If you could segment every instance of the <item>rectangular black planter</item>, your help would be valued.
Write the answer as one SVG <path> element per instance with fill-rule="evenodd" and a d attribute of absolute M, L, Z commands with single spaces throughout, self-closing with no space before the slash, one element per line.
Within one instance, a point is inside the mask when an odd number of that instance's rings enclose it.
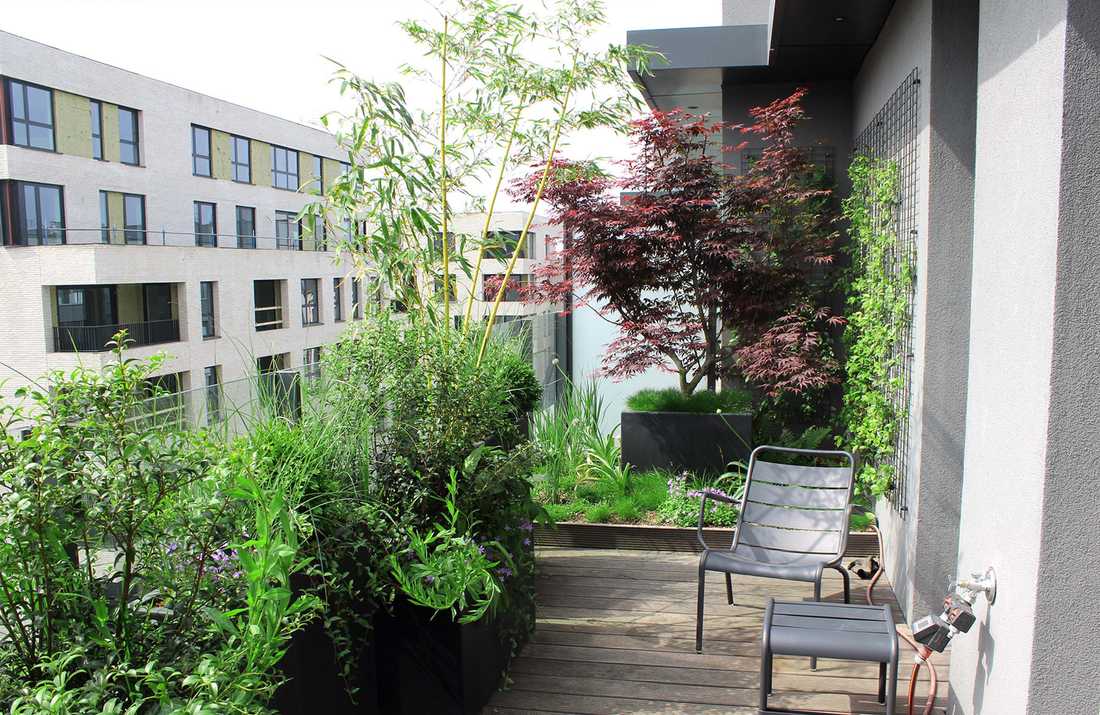
<path fill-rule="evenodd" d="M 739 460 L 747 461 L 752 445 L 752 416 L 747 414 L 660 412 L 639 412 L 624 410 L 621 414 L 621 435 L 622 461 L 640 470 L 660 469 L 678 472 L 686 470 L 698 474 L 724 472 L 729 462 Z"/>
<path fill-rule="evenodd" d="M 282 715 L 296 715 L 315 712 L 336 715 L 375 715 L 379 714 L 375 650 L 374 642 L 368 636 L 358 643 L 357 666 L 351 685 L 357 689 L 354 699 L 347 693 L 347 684 L 341 674 L 334 645 L 318 618 L 293 635 L 289 647 L 280 664 L 280 668 L 287 679 L 276 691 L 272 705 Z"/>
<path fill-rule="evenodd" d="M 472 624 L 456 624 L 447 613 L 438 613 L 432 619 L 433 611 L 399 600 L 394 606 L 392 617 L 380 616 L 375 630 L 380 712 L 386 715 L 477 715 L 499 687 L 509 656 L 509 645 L 498 636 L 498 620 L 486 617 Z"/>

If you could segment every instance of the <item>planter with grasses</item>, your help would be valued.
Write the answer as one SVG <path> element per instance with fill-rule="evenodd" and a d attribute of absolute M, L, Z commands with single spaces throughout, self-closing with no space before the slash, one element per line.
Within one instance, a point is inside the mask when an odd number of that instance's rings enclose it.
<path fill-rule="evenodd" d="M 752 424 L 751 401 L 748 395 L 735 391 L 717 393 L 704 391 L 685 396 L 678 390 L 643 390 L 628 399 L 628 409 L 621 413 L 622 461 L 640 470 L 659 469 L 677 472 L 688 471 L 697 474 L 720 474 L 733 462 L 746 461 L 752 447 Z"/>

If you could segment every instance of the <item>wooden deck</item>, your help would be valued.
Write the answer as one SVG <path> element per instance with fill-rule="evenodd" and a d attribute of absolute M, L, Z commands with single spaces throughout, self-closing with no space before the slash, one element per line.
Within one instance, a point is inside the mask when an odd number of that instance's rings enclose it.
<path fill-rule="evenodd" d="M 512 666 L 512 688 L 497 693 L 485 710 L 486 715 L 514 715 L 520 713 L 659 713 L 755 715 L 758 698 L 760 630 L 767 597 L 792 600 L 812 598 L 812 585 L 735 576 L 735 606 L 727 606 L 721 574 L 708 574 L 703 654 L 694 653 L 695 592 L 698 557 L 691 554 L 618 550 L 544 548 L 539 550 L 538 613 L 536 633 Z M 810 671 L 807 658 L 777 657 L 771 706 L 832 713 L 883 713 L 885 708 L 876 702 L 877 665 L 821 659 L 816 672 Z M 902 713 L 912 659 L 909 647 L 901 644 L 898 713 Z M 843 602 L 840 576 L 830 570 L 822 588 L 829 601 Z M 893 592 L 883 578 L 875 590 L 876 603 L 890 602 L 901 622 Z M 853 578 L 853 602 L 863 603 L 865 583 Z M 947 658 L 937 655 L 935 661 L 942 680 L 946 680 Z M 922 672 L 918 703 L 923 706 L 927 685 Z"/>

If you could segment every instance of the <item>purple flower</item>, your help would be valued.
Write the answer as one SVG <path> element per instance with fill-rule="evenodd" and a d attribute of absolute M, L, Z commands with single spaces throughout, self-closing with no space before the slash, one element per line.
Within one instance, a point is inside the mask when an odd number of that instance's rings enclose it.
<path fill-rule="evenodd" d="M 524 538 L 522 542 L 522 545 L 526 547 L 531 545 L 531 541 L 529 538 Z"/>
<path fill-rule="evenodd" d="M 529 532 L 533 530 L 534 526 L 529 520 L 524 520 L 526 521 L 521 522 L 520 527 L 521 530 Z"/>
<path fill-rule="evenodd" d="M 503 579 L 511 577 L 513 573 L 511 569 L 505 566 L 495 569 L 495 573 Z"/>

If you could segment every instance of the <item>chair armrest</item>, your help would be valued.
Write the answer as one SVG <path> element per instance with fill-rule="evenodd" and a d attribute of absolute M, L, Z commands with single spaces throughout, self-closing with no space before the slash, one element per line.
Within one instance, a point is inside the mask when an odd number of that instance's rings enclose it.
<path fill-rule="evenodd" d="M 710 550 L 709 545 L 704 541 L 703 532 L 706 509 L 706 503 L 708 498 L 734 505 L 739 505 L 739 500 L 727 496 L 713 491 L 709 489 L 703 489 L 699 516 L 697 528 L 697 540 L 705 550 Z"/>

